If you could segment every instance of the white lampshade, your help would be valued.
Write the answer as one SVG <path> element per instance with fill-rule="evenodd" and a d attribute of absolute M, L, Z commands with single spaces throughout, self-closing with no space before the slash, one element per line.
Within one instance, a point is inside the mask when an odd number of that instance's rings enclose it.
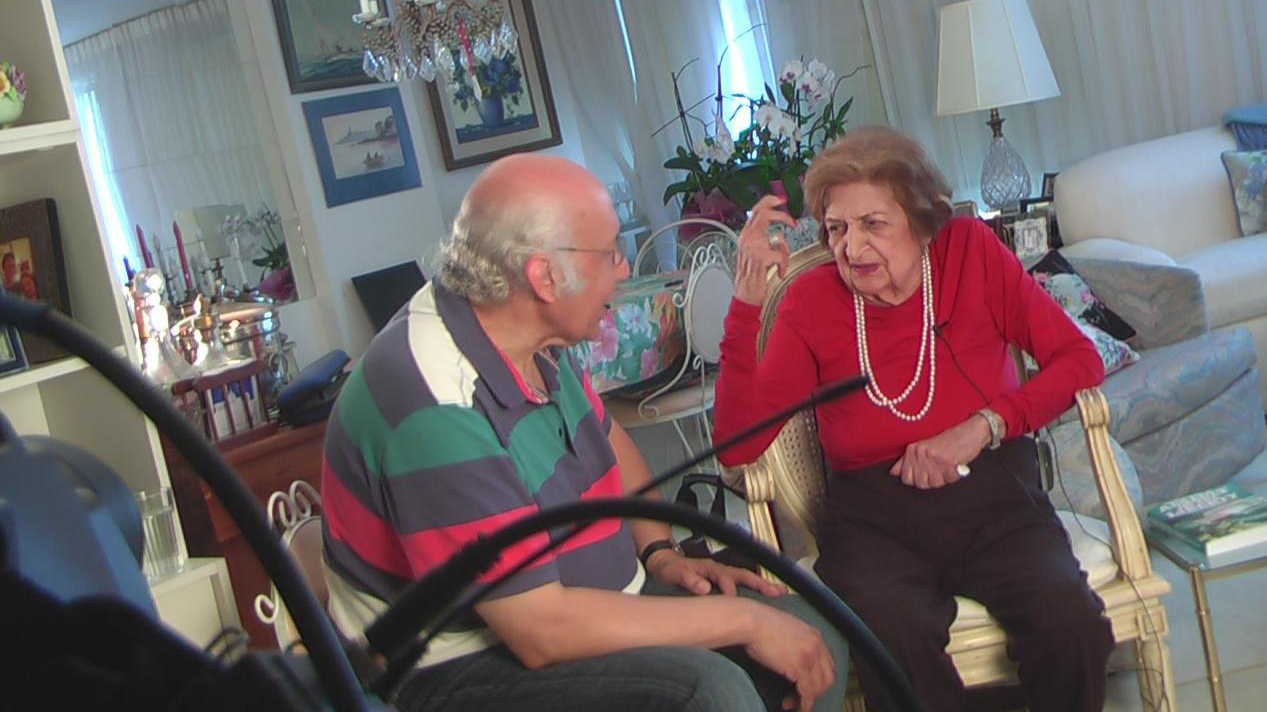
<path fill-rule="evenodd" d="M 968 0 L 941 7 L 938 77 L 936 115 L 953 115 L 1035 101 L 1059 96 L 1060 91 L 1025 0 Z"/>

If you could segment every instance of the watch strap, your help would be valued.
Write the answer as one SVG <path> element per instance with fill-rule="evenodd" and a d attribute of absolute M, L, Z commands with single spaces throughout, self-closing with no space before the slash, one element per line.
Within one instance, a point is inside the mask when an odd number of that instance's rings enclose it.
<path fill-rule="evenodd" d="M 669 538 L 663 538 L 648 543 L 641 551 L 638 556 L 645 569 L 649 559 L 653 554 L 661 550 L 670 549 L 682 555 L 681 547 L 673 540 Z"/>
<path fill-rule="evenodd" d="M 1006 433 L 1006 425 L 1002 418 L 998 413 L 987 407 L 976 411 L 976 414 L 981 415 L 986 421 L 990 431 L 990 441 L 987 447 L 992 450 L 997 449 L 1000 445 Z"/>

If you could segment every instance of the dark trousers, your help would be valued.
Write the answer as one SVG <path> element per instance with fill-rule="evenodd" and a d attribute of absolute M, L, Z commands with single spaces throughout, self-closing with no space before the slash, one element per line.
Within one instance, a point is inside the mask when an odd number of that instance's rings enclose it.
<path fill-rule="evenodd" d="M 952 597 L 959 594 L 981 602 L 1008 632 L 1008 656 L 1015 660 L 1028 705 L 1033 712 L 1098 711 L 1103 707 L 1107 657 L 1115 645 L 1102 601 L 1090 590 L 1069 545 L 1068 537 L 1039 483 L 1033 440 L 1024 437 L 984 453 L 971 464 L 972 474 L 952 486 L 919 491 L 887 473 L 892 462 L 831 476 L 819 527 L 817 573 L 862 618 L 901 666 L 929 710 L 944 712 L 964 709 L 964 686 L 945 649 L 957 607 Z M 856 655 L 852 657 L 870 708 L 876 712 L 898 709 L 880 687 L 866 662 Z"/>

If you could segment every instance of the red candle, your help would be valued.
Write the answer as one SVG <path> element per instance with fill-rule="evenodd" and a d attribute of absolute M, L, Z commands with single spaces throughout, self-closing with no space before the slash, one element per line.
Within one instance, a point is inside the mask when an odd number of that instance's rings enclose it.
<path fill-rule="evenodd" d="M 143 231 L 139 223 L 136 227 L 136 234 L 141 255 L 145 268 L 149 269 L 154 267 L 153 258 L 147 247 L 145 240 Z"/>
<path fill-rule="evenodd" d="M 184 282 L 187 294 L 192 293 L 192 282 L 191 273 L 189 269 L 185 248 L 178 224 L 174 220 L 173 225 L 174 235 Z"/>

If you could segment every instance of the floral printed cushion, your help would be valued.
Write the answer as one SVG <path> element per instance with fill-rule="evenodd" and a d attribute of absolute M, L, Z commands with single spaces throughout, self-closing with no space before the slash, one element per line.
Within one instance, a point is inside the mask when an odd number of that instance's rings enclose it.
<path fill-rule="evenodd" d="M 1240 229 L 1243 236 L 1267 232 L 1267 149 L 1257 151 L 1226 151 L 1221 154 L 1230 182 L 1237 210 Z"/>
<path fill-rule="evenodd" d="M 680 303 L 686 287 L 687 271 L 679 271 L 634 277 L 621 283 L 600 326 L 599 339 L 579 343 L 571 348 L 582 368 L 589 372 L 592 387 L 598 393 L 611 393 L 621 389 L 642 388 L 657 376 L 671 369 L 685 353 L 685 333 Z"/>
<path fill-rule="evenodd" d="M 1139 354 L 1127 344 L 1116 339 L 1097 327 L 1077 319 L 1073 319 L 1074 322 L 1094 345 L 1103 362 L 1106 376 L 1140 359 Z"/>
<path fill-rule="evenodd" d="M 1091 325 L 1115 339 L 1125 341 L 1135 336 L 1135 330 L 1093 294 L 1084 281 L 1065 258 L 1053 249 L 1029 269 L 1031 275 L 1075 321 Z"/>

